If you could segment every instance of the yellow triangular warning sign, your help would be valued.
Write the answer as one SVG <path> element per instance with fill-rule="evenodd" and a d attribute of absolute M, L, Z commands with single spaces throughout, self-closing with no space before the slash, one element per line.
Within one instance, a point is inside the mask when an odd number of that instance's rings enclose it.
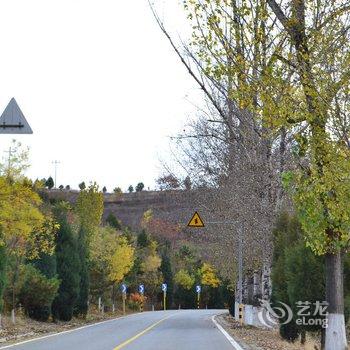
<path fill-rule="evenodd" d="M 204 223 L 197 211 L 196 211 L 189 222 L 187 226 L 190 227 L 195 227 L 197 228 L 204 227 Z"/>

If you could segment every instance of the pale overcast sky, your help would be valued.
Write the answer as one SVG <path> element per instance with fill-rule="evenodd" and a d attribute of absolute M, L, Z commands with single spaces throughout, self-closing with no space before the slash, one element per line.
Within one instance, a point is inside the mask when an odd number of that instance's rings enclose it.
<path fill-rule="evenodd" d="M 168 137 L 181 129 L 195 109 L 188 101 L 198 90 L 155 23 L 146 0 L 2 0 L 0 4 L 0 112 L 5 108 L 11 97 L 15 97 L 33 130 L 34 135 L 0 135 L 0 153 L 6 149 L 13 138 L 30 147 L 31 167 L 27 174 L 32 178 L 48 177 L 54 173 L 52 160 L 59 159 L 57 182 L 75 188 L 83 179 L 87 182 L 94 180 L 111 190 L 118 185 L 124 190 L 131 184 L 143 181 L 147 187 L 154 188 L 154 180 L 160 173 L 159 155 L 165 156 L 169 141 Z M 184 14 L 178 0 L 158 1 L 158 7 L 173 32 L 182 31 L 185 23 Z"/>

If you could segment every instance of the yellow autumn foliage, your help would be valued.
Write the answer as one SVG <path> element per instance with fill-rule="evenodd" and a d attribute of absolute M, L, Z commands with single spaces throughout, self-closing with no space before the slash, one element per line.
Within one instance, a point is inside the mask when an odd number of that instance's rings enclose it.
<path fill-rule="evenodd" d="M 88 235 L 88 237 L 92 235 L 94 230 L 100 225 L 103 212 L 104 205 L 103 200 L 103 195 L 96 183 L 92 183 L 89 187 L 85 189 L 80 191 L 77 199 L 76 206 L 76 211 L 80 219 L 81 225 Z"/>
<path fill-rule="evenodd" d="M 176 284 L 180 285 L 182 287 L 187 290 L 190 290 L 193 286 L 195 282 L 195 280 L 193 276 L 191 276 L 189 272 L 183 269 L 180 269 L 175 275 L 174 279 Z"/>
<path fill-rule="evenodd" d="M 127 239 L 119 234 L 111 227 L 101 227 L 93 233 L 90 245 L 90 258 L 93 268 L 104 272 L 108 278 L 110 282 L 120 282 L 131 269 L 134 263 L 134 248 L 128 243 Z"/>
<path fill-rule="evenodd" d="M 48 215 L 46 218 L 40 210 L 40 206 L 42 202 L 37 192 L 34 191 L 31 181 L 25 178 L 21 178 L 15 179 L 7 177 L 0 177 L 0 227 L 1 231 L 0 238 L 0 245 L 5 245 L 10 253 L 31 258 L 37 257 L 40 251 L 50 254 L 54 248 L 54 234 L 57 229 L 57 224 Z"/>
<path fill-rule="evenodd" d="M 118 245 L 114 253 L 109 260 L 109 266 L 110 270 L 109 275 L 109 279 L 114 282 L 117 283 L 123 280 L 124 276 L 130 271 L 134 263 L 134 248 L 128 244 L 125 238 L 121 237 L 119 240 Z"/>
<path fill-rule="evenodd" d="M 208 263 L 204 263 L 201 267 L 198 272 L 201 277 L 201 284 L 204 285 L 215 288 L 219 286 L 220 285 L 220 281 L 216 274 L 216 272 L 212 265 Z"/>

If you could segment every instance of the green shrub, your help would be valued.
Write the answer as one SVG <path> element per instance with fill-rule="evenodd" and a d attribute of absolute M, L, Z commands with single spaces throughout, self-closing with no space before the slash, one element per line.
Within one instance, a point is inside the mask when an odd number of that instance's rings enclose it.
<path fill-rule="evenodd" d="M 47 321 L 51 312 L 51 304 L 57 293 L 59 286 L 59 281 L 56 277 L 50 278 L 46 277 L 32 265 L 26 265 L 25 268 L 24 282 L 20 291 L 19 299 L 23 306 L 27 315 L 32 318 L 41 321 Z"/>
<path fill-rule="evenodd" d="M 296 324 L 295 323 L 293 319 L 292 321 L 286 324 L 281 324 L 279 330 L 281 337 L 286 340 L 290 342 L 293 342 L 299 337 L 300 331 Z"/>

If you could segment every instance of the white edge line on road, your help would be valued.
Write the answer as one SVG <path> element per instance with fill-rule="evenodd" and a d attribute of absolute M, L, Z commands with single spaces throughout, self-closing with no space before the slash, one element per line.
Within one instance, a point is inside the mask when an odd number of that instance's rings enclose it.
<path fill-rule="evenodd" d="M 231 344 L 236 350 L 244 350 L 228 333 L 215 319 L 215 317 L 218 315 L 214 315 L 213 317 L 212 315 L 212 320 L 215 325 L 223 334 Z"/>
<path fill-rule="evenodd" d="M 141 313 L 134 313 L 129 315 L 118 317 L 111 319 L 95 323 L 90 324 L 80 327 L 71 329 L 66 331 L 58 332 L 40 337 L 37 337 L 33 338 L 23 341 L 0 347 L 0 350 L 9 348 L 27 343 L 32 342 L 43 339 L 61 335 L 64 334 L 71 333 L 80 330 L 84 329 L 98 325 L 118 320 L 123 319 L 127 317 L 140 314 Z"/>

